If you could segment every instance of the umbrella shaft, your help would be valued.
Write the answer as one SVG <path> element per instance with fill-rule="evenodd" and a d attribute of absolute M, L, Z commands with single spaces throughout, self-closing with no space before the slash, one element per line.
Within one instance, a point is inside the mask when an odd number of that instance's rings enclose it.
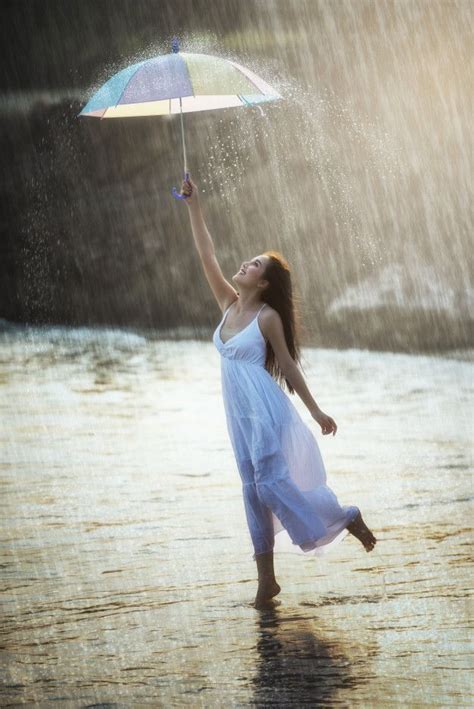
<path fill-rule="evenodd" d="M 184 167 L 184 174 L 188 173 L 187 172 L 187 167 L 186 150 L 184 132 L 184 126 L 183 119 L 182 106 L 181 97 L 180 99 L 180 113 L 181 127 L 182 143 L 183 147 Z"/>

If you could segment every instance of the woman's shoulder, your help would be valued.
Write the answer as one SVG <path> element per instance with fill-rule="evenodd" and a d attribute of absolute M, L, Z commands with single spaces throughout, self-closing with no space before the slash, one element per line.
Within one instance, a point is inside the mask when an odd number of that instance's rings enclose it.
<path fill-rule="evenodd" d="M 265 303 L 265 307 L 262 308 L 258 317 L 260 329 L 266 341 L 268 342 L 270 334 L 273 328 L 274 324 L 277 319 L 281 321 L 278 311 L 271 306 L 267 303 Z"/>
<path fill-rule="evenodd" d="M 280 317 L 278 311 L 271 306 L 267 303 L 264 303 L 265 307 L 262 307 L 261 312 L 262 317 L 268 319 L 276 316 Z"/>
<path fill-rule="evenodd" d="M 266 323 L 270 324 L 276 320 L 281 320 L 280 313 L 279 315 L 278 311 L 267 303 L 265 303 L 265 307 L 262 307 L 259 314 L 259 321 L 264 327 Z"/>

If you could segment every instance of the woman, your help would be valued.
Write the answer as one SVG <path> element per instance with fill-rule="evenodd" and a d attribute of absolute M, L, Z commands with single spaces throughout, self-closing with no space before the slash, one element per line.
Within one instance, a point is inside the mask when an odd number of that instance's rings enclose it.
<path fill-rule="evenodd" d="M 194 239 L 207 280 L 224 315 L 213 335 L 213 341 L 221 356 L 222 389 L 228 430 L 242 482 L 244 505 L 258 572 L 258 587 L 254 605 L 257 609 L 281 591 L 274 574 L 273 554 L 276 547 L 283 550 L 285 540 L 305 552 L 321 553 L 350 533 L 357 537 L 369 552 L 377 541 L 364 522 L 358 506 L 341 507 L 334 493 L 326 484 L 326 472 L 315 437 L 277 381 L 286 385 L 291 395 L 296 391 L 321 429 L 323 436 L 338 431 L 335 421 L 321 410 L 312 396 L 298 367 L 299 349 L 296 340 L 296 318 L 289 267 L 282 255 L 275 251 L 267 251 L 244 263 L 232 279 L 238 287 L 238 291 L 224 278 L 215 254 L 213 242 L 205 224 L 200 205 L 198 187 L 189 177 L 183 181 L 181 192 L 188 207 Z"/>

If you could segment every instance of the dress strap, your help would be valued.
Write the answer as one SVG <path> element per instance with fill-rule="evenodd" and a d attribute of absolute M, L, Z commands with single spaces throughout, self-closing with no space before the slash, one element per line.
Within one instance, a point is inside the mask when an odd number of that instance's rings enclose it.
<path fill-rule="evenodd" d="M 263 303 L 263 304 L 257 313 L 257 317 L 258 315 L 261 311 L 266 304 L 267 306 L 267 303 Z"/>

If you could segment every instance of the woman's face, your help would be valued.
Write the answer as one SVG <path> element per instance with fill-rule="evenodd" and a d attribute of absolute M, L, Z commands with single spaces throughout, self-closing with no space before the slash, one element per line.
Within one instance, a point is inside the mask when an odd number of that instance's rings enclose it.
<path fill-rule="evenodd" d="M 231 278 L 240 284 L 244 284 L 247 286 L 256 286 L 260 280 L 264 278 L 264 273 L 269 261 L 269 256 L 259 255 L 251 259 L 243 262 L 239 271 Z"/>

